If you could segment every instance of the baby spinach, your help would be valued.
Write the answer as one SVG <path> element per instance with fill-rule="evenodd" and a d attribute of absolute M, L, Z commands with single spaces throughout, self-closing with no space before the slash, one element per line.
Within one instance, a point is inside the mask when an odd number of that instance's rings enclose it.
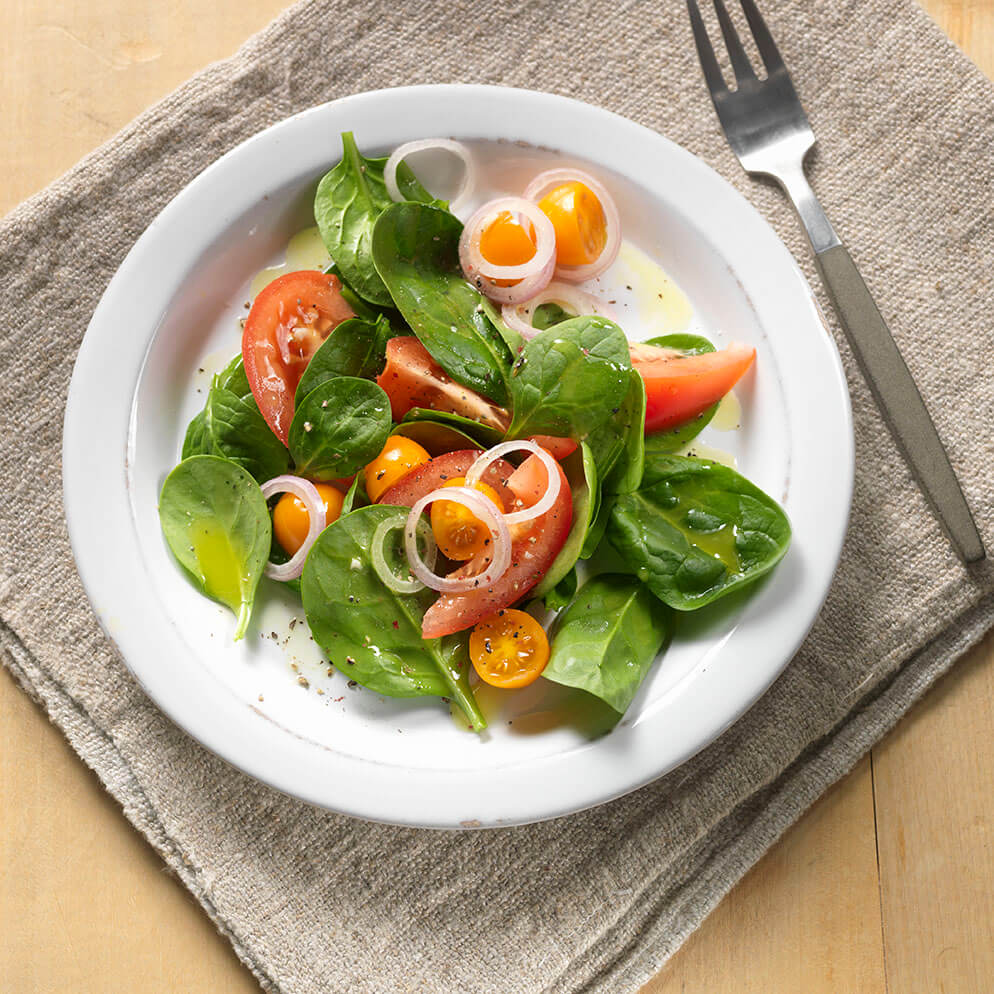
<path fill-rule="evenodd" d="M 208 453 L 209 447 L 206 438 L 205 412 L 202 408 L 191 420 L 186 431 L 182 448 L 181 458 L 185 459 L 191 456 Z"/>
<path fill-rule="evenodd" d="M 555 303 L 549 302 L 538 306 L 533 312 L 531 320 L 532 326 L 540 330 L 544 330 L 568 319 L 573 316 L 559 305 Z"/>
<path fill-rule="evenodd" d="M 631 370 L 628 375 L 628 387 L 622 403 L 607 422 L 590 434 L 588 440 L 596 462 L 603 493 L 610 495 L 629 492 L 637 488 L 641 480 L 644 462 L 646 394 L 643 379 L 637 371 Z"/>
<path fill-rule="evenodd" d="M 381 582 L 371 563 L 370 548 L 377 525 L 395 516 L 402 525 L 407 509 L 378 505 L 361 508 L 343 516 L 322 532 L 307 558 L 302 577 L 302 597 L 306 617 L 314 637 L 336 668 L 352 679 L 376 692 L 393 697 L 441 696 L 456 701 L 476 731 L 487 726 L 468 684 L 469 663 L 465 638 L 457 635 L 427 640 L 421 637 L 421 623 L 425 611 L 438 595 L 428 588 L 412 594 L 396 593 Z M 387 534 L 387 566 L 406 565 L 401 543 L 401 527 Z M 396 540 L 396 549 L 389 549 L 391 536 Z"/>
<path fill-rule="evenodd" d="M 342 133 L 343 156 L 340 162 L 322 178 L 317 189 L 314 205 L 315 219 L 325 246 L 345 280 L 362 298 L 373 303 L 390 306 L 390 294 L 374 267 L 371 254 L 371 242 L 373 226 L 383 210 L 393 203 L 383 180 L 386 158 L 366 158 L 359 152 L 352 133 Z M 402 162 L 397 171 L 398 185 L 405 197 L 429 204 L 438 203 L 418 182 L 407 165 Z"/>
<path fill-rule="evenodd" d="M 343 499 L 343 505 L 340 514 L 343 515 L 347 514 L 357 507 L 368 504 L 368 497 L 365 490 L 364 479 L 364 474 L 361 472 L 357 472 Z"/>
<path fill-rule="evenodd" d="M 207 596 L 228 606 L 237 615 L 236 641 L 245 634 L 256 589 L 266 563 L 271 543 L 271 519 L 259 486 L 246 471 L 231 461 L 210 455 L 195 455 L 181 462 L 167 477 L 160 496 L 159 511 L 163 533 L 174 556 Z"/>
<path fill-rule="evenodd" d="M 558 620 L 554 631 L 549 661 L 542 675 L 553 682 L 581 689 L 601 699 L 621 715 L 625 712 L 660 651 L 672 635 L 672 612 L 653 597 L 647 588 L 635 578 L 621 574 L 602 574 L 587 581 Z"/>
<path fill-rule="evenodd" d="M 634 573 L 663 601 L 678 610 L 694 610 L 767 573 L 784 555 L 790 542 L 790 524 L 784 512 L 774 500 L 731 468 L 710 461 L 669 455 L 649 455 L 640 489 L 617 498 L 607 525 L 607 537 Z"/>
<path fill-rule="evenodd" d="M 391 434 L 406 437 L 418 443 L 433 457 L 455 450 L 466 449 L 483 449 L 482 445 L 473 438 L 449 424 L 426 420 L 404 422 L 394 428 Z"/>
<path fill-rule="evenodd" d="M 229 362 L 220 373 L 215 375 L 213 384 L 228 390 L 241 397 L 251 395 L 251 389 L 245 371 L 242 353 L 238 353 Z"/>
<path fill-rule="evenodd" d="M 389 435 L 392 424 L 390 402 L 385 392 L 375 382 L 351 376 L 339 376 L 321 383 L 310 392 L 296 410 L 288 435 L 289 450 L 295 462 L 297 474 L 314 480 L 330 480 L 348 476 L 362 468 L 380 453 Z"/>
<path fill-rule="evenodd" d="M 445 210 L 414 203 L 400 203 L 383 210 L 372 232 L 372 259 L 400 312 L 433 358 L 454 380 L 502 405 L 507 402 L 507 378 L 512 360 L 511 350 L 492 320 L 479 292 L 465 280 L 459 261 L 458 246 L 462 226 L 459 220 Z"/>
<path fill-rule="evenodd" d="M 289 466 L 289 453 L 266 423 L 252 395 L 241 396 L 216 384 L 210 391 L 204 411 L 204 452 L 230 459 L 242 467 L 261 483 L 285 473 Z"/>
<path fill-rule="evenodd" d="M 473 438 L 485 447 L 491 447 L 501 441 L 503 435 L 493 427 L 455 413 L 421 408 L 413 408 L 404 414 L 403 423 L 426 421 L 448 425 Z"/>
<path fill-rule="evenodd" d="M 595 510 L 595 517 L 586 534 L 583 546 L 580 553 L 580 558 L 585 560 L 591 558 L 597 550 L 604 536 L 615 500 L 615 496 L 602 494 Z"/>
<path fill-rule="evenodd" d="M 630 387 L 629 372 L 631 368 L 627 338 L 618 326 L 603 317 L 582 316 L 570 319 L 541 332 L 526 343 L 513 367 L 510 383 L 513 412 L 508 437 L 527 437 L 537 433 L 583 439 L 610 420 L 620 407 Z"/>
<path fill-rule="evenodd" d="M 295 406 L 299 406 L 310 392 L 321 383 L 338 376 L 346 376 L 373 379 L 384 369 L 386 343 L 394 335 L 388 319 L 380 315 L 371 322 L 357 317 L 345 320 L 334 329 L 310 359 L 298 384 L 295 395 Z"/>
<path fill-rule="evenodd" d="M 598 488 L 597 471 L 591 451 L 585 442 L 561 463 L 571 488 L 573 505 L 573 518 L 571 528 L 564 544 L 534 591 L 533 596 L 541 598 L 554 589 L 573 568 L 580 555 L 586 535 L 596 513 L 595 500 Z"/>
<path fill-rule="evenodd" d="M 547 611 L 558 611 L 567 606 L 572 600 L 576 592 L 579 583 L 575 566 L 551 589 L 544 595 L 544 605 Z"/>
<path fill-rule="evenodd" d="M 684 424 L 663 431 L 655 432 L 645 439 L 646 450 L 656 454 L 663 454 L 675 452 L 683 447 L 694 438 L 709 424 L 718 409 L 719 403 L 715 403 L 703 412 Z M 658 337 L 648 340 L 647 344 L 676 350 L 686 355 L 697 355 L 716 351 L 715 346 L 705 337 L 690 333 L 677 333 Z"/>

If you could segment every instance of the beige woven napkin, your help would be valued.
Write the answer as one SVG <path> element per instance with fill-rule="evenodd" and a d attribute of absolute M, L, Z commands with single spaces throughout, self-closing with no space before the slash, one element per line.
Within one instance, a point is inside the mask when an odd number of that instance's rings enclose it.
<path fill-rule="evenodd" d="M 305 106 L 361 90 L 414 82 L 483 81 L 539 88 L 591 100 L 662 132 L 712 163 L 769 217 L 811 274 L 795 222 L 777 192 L 745 179 L 720 136 L 692 51 L 683 3 L 620 0 L 403 3 L 308 0 L 286 14 L 233 58 L 202 73 L 0 224 L 0 319 L 3 507 L 0 513 L 0 638 L 6 662 L 203 905 L 267 989 L 284 992 L 625 992 L 646 980 L 779 834 L 865 751 L 956 658 L 994 624 L 994 574 L 988 564 L 969 574 L 955 559 L 913 484 L 843 345 L 856 418 L 857 470 L 852 525 L 837 579 L 821 617 L 791 666 L 758 705 L 715 744 L 662 781 L 599 809 L 539 826 L 449 835 L 372 825 L 312 809 L 237 774 L 180 732 L 146 699 L 96 625 L 73 568 L 59 499 L 61 426 L 67 386 L 78 344 L 98 297 L 132 243 L 167 200 L 219 155 L 251 134 Z M 887 315 L 951 453 L 990 550 L 994 548 L 994 387 L 991 374 L 994 249 L 994 91 L 908 0 L 767 0 L 763 3 L 821 141 L 812 179 Z"/>

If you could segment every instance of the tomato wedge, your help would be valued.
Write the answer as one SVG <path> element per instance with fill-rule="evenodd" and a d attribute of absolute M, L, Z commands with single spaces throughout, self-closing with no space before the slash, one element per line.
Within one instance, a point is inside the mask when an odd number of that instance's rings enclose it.
<path fill-rule="evenodd" d="M 560 467 L 560 489 L 558 497 L 550 510 L 534 520 L 512 530 L 511 564 L 502 576 L 490 586 L 458 594 L 442 594 L 428 609 L 423 617 L 422 632 L 424 638 L 436 638 L 472 627 L 480 621 L 517 602 L 536 585 L 551 565 L 567 538 L 573 519 L 572 495 L 565 475 Z M 507 485 L 519 502 L 517 506 L 533 506 L 545 490 L 546 471 L 539 457 L 532 455 L 507 479 Z M 480 571 L 479 564 L 471 561 L 453 575 L 472 575 Z"/>
<path fill-rule="evenodd" d="M 441 487 L 454 478 L 463 477 L 481 453 L 472 449 L 454 451 L 436 457 L 415 468 L 382 494 L 378 503 L 410 507 L 433 490 Z M 516 471 L 513 465 L 503 459 L 496 459 L 484 473 L 481 481 L 490 486 L 498 493 L 506 511 L 511 509 L 515 500 L 515 492 L 509 488 L 508 481 Z"/>
<path fill-rule="evenodd" d="M 399 423 L 411 408 L 423 408 L 461 415 L 505 433 L 510 423 L 508 412 L 470 389 L 462 386 L 451 379 L 435 361 L 417 338 L 406 336 L 390 339 L 386 348 L 386 367 L 376 381 L 390 397 L 393 419 Z"/>
<path fill-rule="evenodd" d="M 306 270 L 286 274 L 267 285 L 256 297 L 245 323 L 242 341 L 242 352 L 245 370 L 252 393 L 266 422 L 285 445 L 294 411 L 294 393 L 306 366 L 313 354 L 336 326 L 355 314 L 341 295 L 341 285 L 336 276 Z"/>
<path fill-rule="evenodd" d="M 647 345 L 633 345 L 630 350 L 633 366 L 641 375 L 645 384 L 647 399 L 645 430 L 646 434 L 674 427 L 696 417 L 721 398 L 733 387 L 754 361 L 756 353 L 755 347 L 732 343 L 728 348 L 714 352 L 687 356 L 670 350 Z"/>

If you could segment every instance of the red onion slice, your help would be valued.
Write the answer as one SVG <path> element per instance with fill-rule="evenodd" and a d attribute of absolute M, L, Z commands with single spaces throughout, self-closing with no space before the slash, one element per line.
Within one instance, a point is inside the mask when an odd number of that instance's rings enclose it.
<path fill-rule="evenodd" d="M 480 455 L 467 472 L 465 478 L 468 487 L 479 481 L 488 466 L 495 460 L 515 451 L 527 451 L 538 457 L 546 469 L 548 480 L 545 492 L 535 504 L 528 508 L 503 515 L 503 520 L 506 526 L 521 524 L 532 520 L 548 512 L 556 502 L 561 488 L 561 479 L 558 464 L 551 454 L 535 442 L 528 440 L 514 440 L 500 443 Z"/>
<path fill-rule="evenodd" d="M 547 303 L 555 303 L 570 311 L 575 315 L 593 315 L 610 316 L 609 309 L 605 303 L 595 296 L 567 283 L 552 280 L 546 288 L 524 303 L 512 304 L 504 304 L 502 308 L 502 319 L 508 327 L 518 332 L 526 339 L 534 337 L 539 331 L 533 324 L 533 317 L 537 308 Z"/>
<path fill-rule="evenodd" d="M 265 482 L 261 487 L 263 496 L 267 500 L 276 494 L 290 493 L 301 500 L 305 506 L 309 519 L 309 530 L 303 544 L 288 562 L 281 564 L 268 562 L 264 570 L 264 575 L 273 579 L 284 582 L 298 578 L 301 574 L 307 555 L 317 538 L 326 526 L 326 514 L 323 500 L 312 482 L 294 475 L 283 475 Z"/>
<path fill-rule="evenodd" d="M 416 578 L 405 580 L 395 574 L 386 562 L 384 548 L 386 535 L 396 529 L 403 529 L 407 520 L 407 514 L 401 510 L 394 515 L 386 518 L 378 524 L 372 536 L 370 552 L 373 568 L 385 586 L 397 593 L 415 593 L 424 589 L 425 584 Z M 420 519 L 417 526 L 417 532 L 425 540 L 428 559 L 432 569 L 437 559 L 437 545 L 430 528 L 424 519 Z"/>
<path fill-rule="evenodd" d="M 554 276 L 569 283 L 580 283 L 600 275 L 616 260 L 621 244 L 621 230 L 620 217 L 617 206 L 607 189 L 594 177 L 580 170 L 572 168 L 557 168 L 540 173 L 529 183 L 522 196 L 536 203 L 552 188 L 568 182 L 579 181 L 589 188 L 599 200 L 605 216 L 607 237 L 605 245 L 599 257 L 592 263 L 580 266 L 557 265 Z"/>
<path fill-rule="evenodd" d="M 384 168 L 384 179 L 388 194 L 396 202 L 402 202 L 406 200 L 399 188 L 396 176 L 398 166 L 406 157 L 420 151 L 437 148 L 445 150 L 456 155 L 464 163 L 464 173 L 462 182 L 454 197 L 449 202 L 449 210 L 454 214 L 463 207 L 472 194 L 476 184 L 476 170 L 472 156 L 468 148 L 460 142 L 442 138 L 434 138 L 413 141 L 402 144 L 389 157 Z"/>
<path fill-rule="evenodd" d="M 464 274 L 487 296 L 499 302 L 514 303 L 529 299 L 549 284 L 555 267 L 555 231 L 549 218 L 532 202 L 516 197 L 503 197 L 489 202 L 474 213 L 465 226 L 459 241 L 459 258 Z M 503 266 L 490 262 L 482 254 L 480 243 L 484 230 L 500 214 L 505 212 L 524 217 L 530 221 L 535 232 L 536 251 L 530 260 L 519 265 Z M 496 284 L 496 280 L 519 280 L 515 285 L 503 287 Z"/>
<path fill-rule="evenodd" d="M 405 525 L 405 547 L 412 574 L 426 586 L 443 593 L 459 593 L 478 588 L 481 583 L 492 584 L 508 569 L 511 557 L 511 540 L 508 527 L 500 510 L 481 492 L 465 486 L 453 486 L 433 490 L 418 501 L 411 509 Z M 437 500 L 446 500 L 461 504 L 489 528 L 491 535 L 489 566 L 484 559 L 484 568 L 475 575 L 459 577 L 446 577 L 436 574 L 423 562 L 417 548 L 416 531 L 425 507 Z"/>

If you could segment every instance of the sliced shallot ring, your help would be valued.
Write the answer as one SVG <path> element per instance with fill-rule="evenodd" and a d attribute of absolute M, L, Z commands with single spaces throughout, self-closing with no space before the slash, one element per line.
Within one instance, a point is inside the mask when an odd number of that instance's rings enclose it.
<path fill-rule="evenodd" d="M 401 145 L 389 156 L 384 168 L 384 181 L 389 195 L 394 202 L 402 202 L 406 200 L 399 188 L 396 175 L 399 164 L 408 156 L 417 152 L 435 148 L 439 148 L 455 154 L 464 163 L 464 172 L 462 182 L 454 197 L 449 201 L 449 209 L 454 213 L 462 207 L 471 196 L 476 183 L 475 175 L 476 171 L 471 152 L 464 144 L 450 139 L 440 138 L 431 138 L 408 142 Z"/>
<path fill-rule="evenodd" d="M 570 168 L 557 168 L 540 173 L 529 183 L 522 196 L 537 204 L 549 188 L 573 181 L 579 181 L 589 188 L 598 199 L 604 212 L 607 235 L 604 248 L 598 258 L 591 263 L 579 266 L 557 265 L 555 271 L 556 278 L 572 283 L 580 283 L 600 275 L 615 261 L 621 246 L 621 230 L 620 217 L 617 206 L 607 189 L 596 178 L 581 170 Z"/>
<path fill-rule="evenodd" d="M 267 562 L 263 575 L 282 582 L 295 579 L 301 575 L 307 555 L 317 538 L 326 526 L 326 515 L 324 503 L 314 484 L 309 480 L 288 474 L 276 477 L 260 485 L 265 500 L 277 494 L 290 493 L 302 501 L 307 511 L 309 520 L 309 529 L 303 543 L 290 560 L 282 564 Z"/>
<path fill-rule="evenodd" d="M 554 505 L 559 495 L 561 484 L 559 467 L 553 456 L 541 446 L 530 440 L 514 440 L 500 443 L 480 455 L 470 467 L 465 476 L 467 487 L 478 482 L 489 465 L 495 460 L 515 451 L 527 451 L 538 457 L 546 469 L 548 480 L 546 490 L 538 501 L 528 508 L 503 515 L 503 520 L 507 526 L 526 523 L 548 512 Z"/>
<path fill-rule="evenodd" d="M 508 569 L 511 558 L 511 540 L 508 527 L 500 510 L 482 493 L 465 486 L 453 486 L 433 490 L 418 501 L 411 509 L 406 522 L 404 534 L 406 551 L 412 574 L 426 586 L 443 593 L 460 593 L 478 588 L 481 583 L 493 584 Z M 437 500 L 451 501 L 463 505 L 490 530 L 491 536 L 489 565 L 475 575 L 459 577 L 447 577 L 436 574 L 423 562 L 417 549 L 416 530 L 425 507 Z"/>
<path fill-rule="evenodd" d="M 407 514 L 398 510 L 394 515 L 387 517 L 378 524 L 372 535 L 370 551 L 371 560 L 374 570 L 385 586 L 397 593 L 416 593 L 425 588 L 425 584 L 416 578 L 404 580 L 392 571 L 385 559 L 384 548 L 386 535 L 391 531 L 404 528 L 407 520 Z M 428 559 L 432 570 L 437 560 L 437 545 L 428 523 L 421 519 L 418 523 L 417 531 L 425 541 Z"/>
<path fill-rule="evenodd" d="M 538 307 L 548 303 L 554 303 L 571 310 L 575 316 L 584 315 L 594 315 L 609 316 L 608 308 L 602 300 L 571 284 L 553 280 L 548 286 L 526 302 L 515 304 L 503 304 L 502 309 L 502 319 L 508 327 L 518 332 L 526 339 L 534 337 L 539 331 L 533 324 L 534 313 Z"/>

